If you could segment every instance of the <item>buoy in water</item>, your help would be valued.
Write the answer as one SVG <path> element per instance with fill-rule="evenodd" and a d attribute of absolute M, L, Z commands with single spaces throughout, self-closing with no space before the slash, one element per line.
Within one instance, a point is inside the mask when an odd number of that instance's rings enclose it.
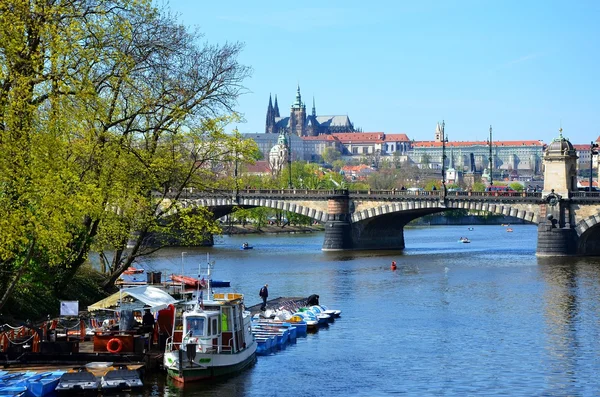
<path fill-rule="evenodd" d="M 391 270 L 396 270 L 397 268 L 396 262 L 394 261 L 392 261 L 391 266 Z"/>

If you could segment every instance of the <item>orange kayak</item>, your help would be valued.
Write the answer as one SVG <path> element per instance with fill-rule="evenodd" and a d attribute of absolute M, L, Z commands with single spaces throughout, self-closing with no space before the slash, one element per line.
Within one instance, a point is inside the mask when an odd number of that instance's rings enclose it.
<path fill-rule="evenodd" d="M 130 267 L 122 273 L 129 275 L 143 273 L 144 271 L 143 269 L 133 268 L 135 267 Z"/>
<path fill-rule="evenodd" d="M 195 288 L 199 287 L 201 288 L 205 287 L 205 283 L 206 284 L 204 279 L 200 280 L 195 278 L 181 275 L 177 275 L 173 274 L 170 277 L 172 281 L 176 282 L 177 283 L 181 283 L 188 287 L 192 287 Z"/>

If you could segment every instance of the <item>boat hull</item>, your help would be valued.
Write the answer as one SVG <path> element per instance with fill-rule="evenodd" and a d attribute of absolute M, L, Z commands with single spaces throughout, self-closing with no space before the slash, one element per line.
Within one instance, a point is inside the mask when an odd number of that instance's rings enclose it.
<path fill-rule="evenodd" d="M 167 374 L 175 381 L 182 383 L 198 382 L 236 375 L 241 371 L 254 364 L 256 360 L 256 343 L 253 343 L 253 347 L 239 353 L 231 355 L 227 354 L 225 355 L 233 358 L 238 355 L 243 355 L 246 357 L 239 357 L 241 360 L 233 360 L 230 364 L 218 365 L 204 365 L 195 362 L 193 366 L 187 366 L 181 369 L 174 367 L 167 367 Z M 216 361 L 217 356 L 224 356 L 224 354 L 198 354 L 197 361 L 204 362 L 210 358 L 211 362 Z"/>

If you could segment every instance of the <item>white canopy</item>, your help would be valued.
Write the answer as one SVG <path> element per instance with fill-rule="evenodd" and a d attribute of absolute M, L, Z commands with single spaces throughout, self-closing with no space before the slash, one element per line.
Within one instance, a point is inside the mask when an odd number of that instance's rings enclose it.
<path fill-rule="evenodd" d="M 128 296 L 134 298 L 135 302 L 139 303 L 139 309 L 141 309 L 145 306 L 149 306 L 150 310 L 154 311 L 159 310 L 177 302 L 173 297 L 166 292 L 158 288 L 150 286 L 140 286 L 138 287 L 126 288 L 92 305 L 88 306 L 88 311 L 104 310 L 114 310 L 119 304 L 121 299 Z M 133 306 L 127 305 L 131 308 Z M 133 308 L 138 309 L 138 307 L 134 307 Z"/>

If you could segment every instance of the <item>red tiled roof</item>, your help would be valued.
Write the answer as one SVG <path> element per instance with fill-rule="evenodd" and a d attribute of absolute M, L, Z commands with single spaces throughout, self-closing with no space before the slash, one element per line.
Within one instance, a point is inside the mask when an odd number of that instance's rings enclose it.
<path fill-rule="evenodd" d="M 590 145 L 588 144 L 573 144 L 574 149 L 577 151 L 589 151 L 590 149 Z"/>
<path fill-rule="evenodd" d="M 338 138 L 332 135 L 326 134 L 320 134 L 322 135 L 314 136 L 302 136 L 301 139 L 305 141 L 336 141 L 339 139 Z"/>
<path fill-rule="evenodd" d="M 536 140 L 522 141 L 493 141 L 493 146 L 503 147 L 514 146 L 544 146 L 543 142 Z M 487 146 L 489 145 L 487 141 L 451 141 L 446 143 L 446 147 L 455 147 L 478 146 Z M 442 147 L 442 142 L 430 141 L 419 141 L 413 143 L 413 147 L 417 148 L 421 147 L 425 148 L 430 147 Z"/>
<path fill-rule="evenodd" d="M 253 164 L 247 164 L 246 167 L 246 172 L 251 173 L 266 173 L 270 172 L 270 169 L 268 161 L 257 161 Z"/>
<path fill-rule="evenodd" d="M 351 171 L 357 172 L 361 171 L 367 168 L 372 168 L 365 164 L 361 164 L 356 166 L 348 165 L 344 166 L 340 169 L 343 170 L 345 172 L 353 172 Z"/>
<path fill-rule="evenodd" d="M 386 141 L 395 142 L 410 142 L 410 140 L 407 135 L 402 133 L 397 133 L 399 134 L 385 134 L 384 140 Z"/>
<path fill-rule="evenodd" d="M 585 179 L 587 180 L 580 180 L 578 181 L 578 185 L 582 187 L 589 187 L 589 180 Z M 598 182 L 596 181 L 592 181 L 592 186 L 598 186 Z"/>
<path fill-rule="evenodd" d="M 385 135 L 383 132 L 372 132 L 370 133 L 336 133 L 331 135 L 336 137 L 339 141 L 344 143 L 349 142 L 353 142 L 357 143 L 362 142 L 376 142 L 380 143 L 383 142 Z"/>

